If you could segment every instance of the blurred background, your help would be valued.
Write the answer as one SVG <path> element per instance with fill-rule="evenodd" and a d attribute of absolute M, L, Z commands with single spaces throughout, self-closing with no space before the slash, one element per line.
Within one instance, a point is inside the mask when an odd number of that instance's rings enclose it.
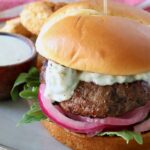
<path fill-rule="evenodd" d="M 24 4 L 29 3 L 35 1 L 39 1 L 37 0 L 0 0 L 0 20 L 1 22 L 12 17 L 13 17 L 17 16 L 22 9 L 23 5 L 26 5 Z M 144 9 L 150 11 L 150 0 L 113 0 L 116 1 L 130 5 L 133 5 Z M 50 1 L 57 2 L 71 2 L 80 1 L 78 0 L 52 0 Z"/>

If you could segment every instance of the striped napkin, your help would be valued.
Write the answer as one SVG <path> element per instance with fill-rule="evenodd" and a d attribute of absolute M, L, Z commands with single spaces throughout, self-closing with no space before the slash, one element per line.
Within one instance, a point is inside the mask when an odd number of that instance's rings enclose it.
<path fill-rule="evenodd" d="M 0 22 L 6 21 L 7 20 L 18 16 L 22 9 L 25 4 L 31 2 L 36 1 L 38 0 L 0 0 Z"/>
<path fill-rule="evenodd" d="M 122 3 L 125 3 L 129 5 L 136 5 L 143 2 L 145 0 L 114 0 Z"/>
<path fill-rule="evenodd" d="M 19 5 L 23 5 L 22 4 L 34 1 L 36 0 L 0 0 L 0 11 L 1 11 L 11 8 L 15 7 Z"/>
<path fill-rule="evenodd" d="M 18 16 L 22 9 L 25 4 L 31 2 L 36 1 L 38 0 L 0 0 L 0 22 L 3 22 L 4 21 Z M 143 8 L 148 11 L 150 11 L 150 0 L 113 0 L 115 1 L 122 2 L 120 3 L 125 3 L 130 5 L 134 5 L 138 7 Z"/>

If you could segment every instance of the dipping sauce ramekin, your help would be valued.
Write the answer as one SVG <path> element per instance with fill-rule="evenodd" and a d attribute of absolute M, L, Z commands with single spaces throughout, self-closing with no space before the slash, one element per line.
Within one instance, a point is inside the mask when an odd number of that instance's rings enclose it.
<path fill-rule="evenodd" d="M 22 72 L 25 72 L 29 70 L 29 68 L 35 65 L 36 57 L 36 52 L 34 44 L 28 39 L 22 36 L 18 35 L 1 32 L 0 33 L 0 100 L 4 99 L 8 99 L 10 96 L 10 92 L 15 80 L 16 80 L 17 76 Z"/>

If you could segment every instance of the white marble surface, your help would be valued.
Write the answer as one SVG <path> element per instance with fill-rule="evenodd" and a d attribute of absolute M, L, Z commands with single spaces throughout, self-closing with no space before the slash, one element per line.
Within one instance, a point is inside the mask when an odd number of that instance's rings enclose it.
<path fill-rule="evenodd" d="M 52 137 L 48 134 L 47 130 L 39 123 L 37 123 L 26 125 L 20 127 L 16 127 L 16 124 L 21 117 L 23 113 L 27 111 L 28 109 L 28 105 L 24 102 L 20 100 L 21 101 L 16 102 L 6 101 L 1 101 L 0 104 L 0 145 L 5 145 L 14 149 L 15 150 L 69 150 L 68 148 L 58 142 Z M 0 150 L 2 150 L 1 147 Z"/>

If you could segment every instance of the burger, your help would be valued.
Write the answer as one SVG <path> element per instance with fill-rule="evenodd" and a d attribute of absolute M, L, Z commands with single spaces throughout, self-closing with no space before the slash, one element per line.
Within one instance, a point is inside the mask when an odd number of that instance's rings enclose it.
<path fill-rule="evenodd" d="M 39 35 L 36 43 L 36 47 L 39 54 L 46 58 L 46 61 L 43 65 L 40 76 L 40 84 L 38 96 L 40 107 L 47 119 L 41 121 L 42 123 L 55 138 L 66 145 L 75 150 L 134 150 L 150 150 L 150 60 L 150 14 L 142 10 L 117 3 L 109 1 L 107 15 L 103 11 L 103 1 L 93 0 L 91 1 L 81 2 L 70 4 L 59 10 L 51 16 L 43 27 Z"/>

